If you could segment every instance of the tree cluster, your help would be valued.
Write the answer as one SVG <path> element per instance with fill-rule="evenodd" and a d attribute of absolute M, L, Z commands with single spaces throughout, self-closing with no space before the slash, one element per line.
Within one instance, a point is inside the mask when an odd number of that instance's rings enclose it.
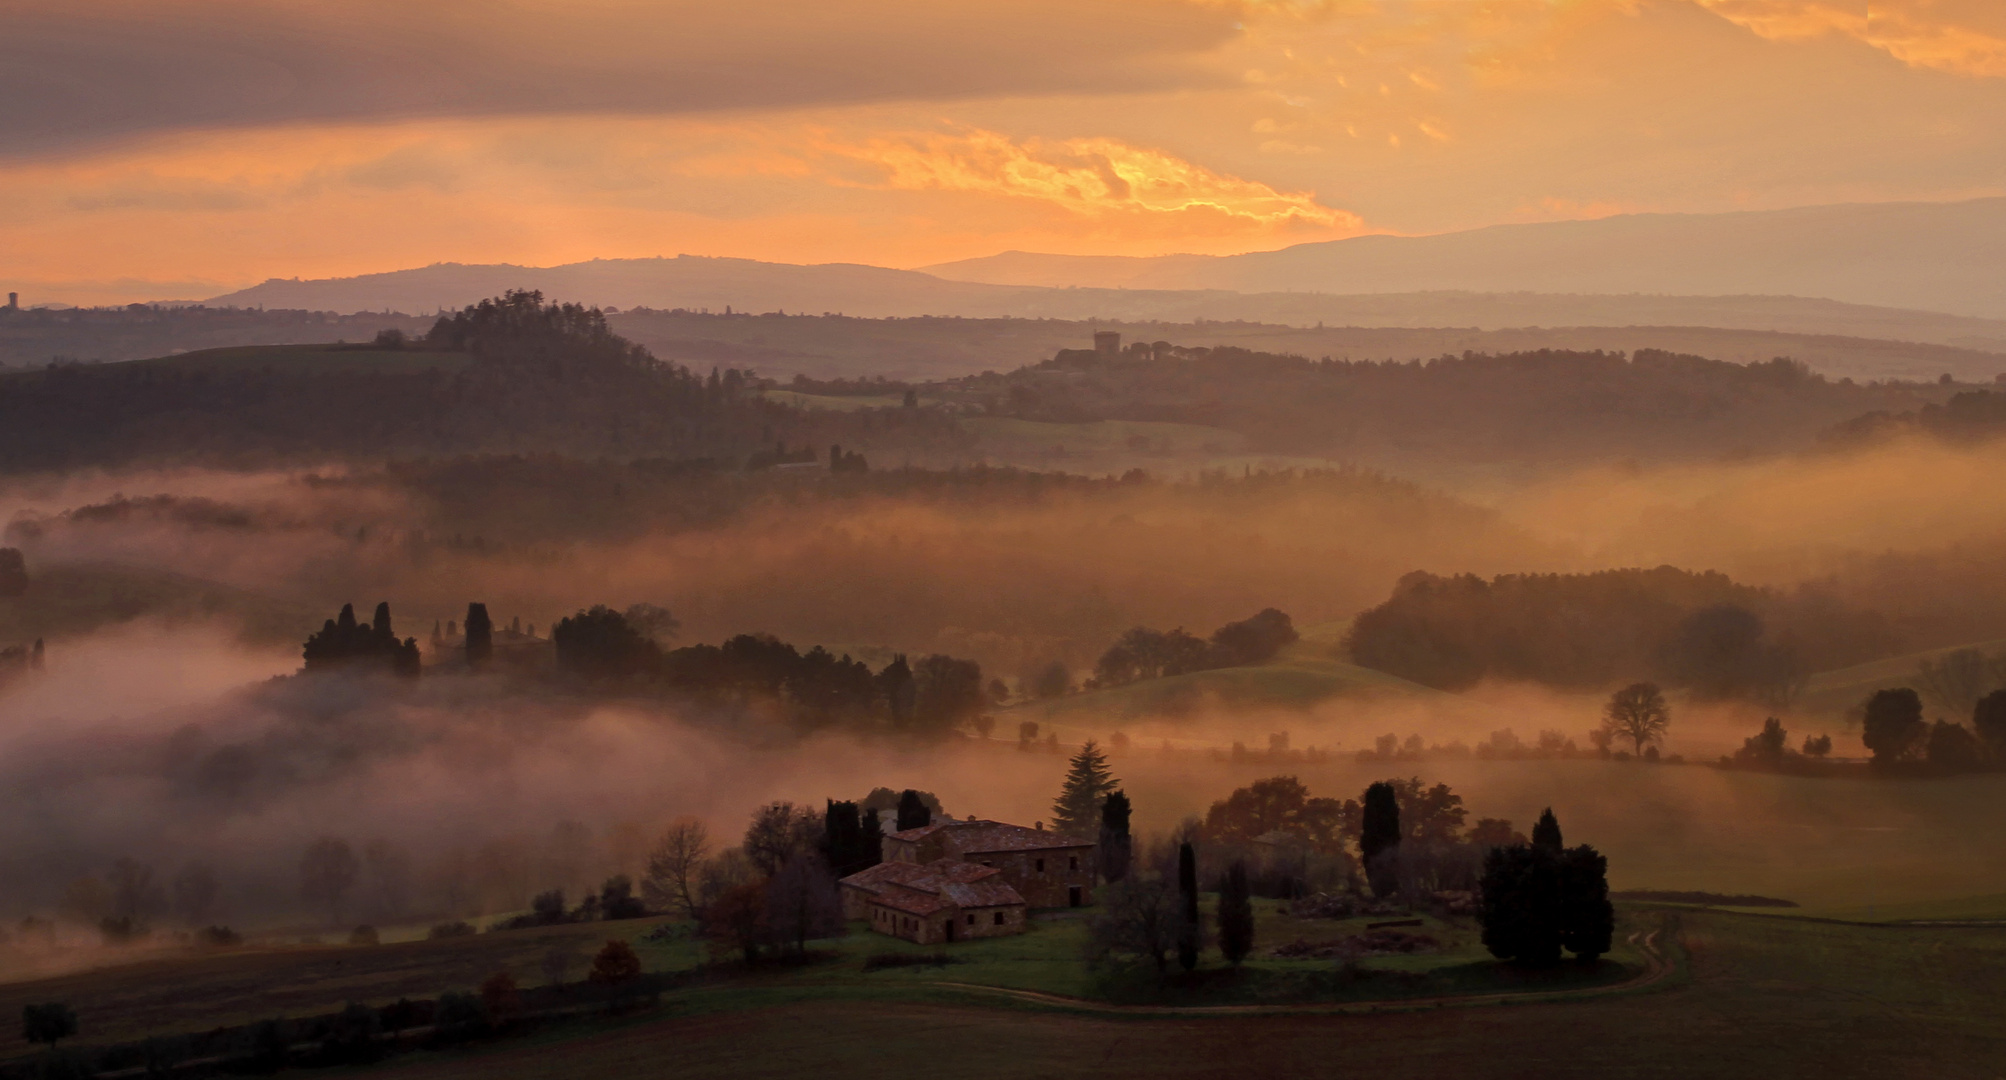
<path fill-rule="evenodd" d="M 2006 689 L 1992 691 L 1972 704 L 1970 726 L 1947 720 L 1925 721 L 1922 697 L 1915 690 L 1905 687 L 1879 690 L 1870 696 L 1862 709 L 1864 743 L 1872 754 L 1872 765 L 1885 772 L 1964 773 L 2006 768 Z"/>
<path fill-rule="evenodd" d="M 1138 681 L 1214 669 L 1255 664 L 1270 659 L 1299 638 L 1288 615 L 1270 607 L 1249 618 L 1222 626 L 1207 640 L 1200 640 L 1179 627 L 1166 632 L 1138 626 L 1124 633 L 1097 661 L 1093 686 L 1099 688 L 1118 686 Z"/>
<path fill-rule="evenodd" d="M 1606 858 L 1589 846 L 1564 847 L 1559 826 L 1549 808 L 1535 826 L 1532 842 L 1490 848 L 1484 859 L 1481 887 L 1482 942 L 1495 957 L 1527 965 L 1549 965 L 1559 960 L 1564 949 L 1584 963 L 1593 962 L 1611 948 L 1615 915 L 1608 897 Z"/>
<path fill-rule="evenodd" d="M 1570 688 L 1604 686 L 1647 674 L 1662 685 L 1685 688 L 1698 697 L 1741 697 L 1783 703 L 1795 696 L 1808 672 L 1855 663 L 1891 651 L 1894 639 L 1881 617 L 1848 609 L 1811 592 L 1790 596 L 1734 583 L 1724 575 L 1660 567 L 1591 573 L 1443 577 L 1417 571 L 1401 579 L 1390 600 L 1359 615 L 1346 643 L 1356 662 L 1439 689 L 1462 690 L 1487 678 L 1530 681 Z"/>
<path fill-rule="evenodd" d="M 337 618 L 326 621 L 321 631 L 309 636 L 303 647 L 304 669 L 310 673 L 348 669 L 379 668 L 404 676 L 417 677 L 422 671 L 421 655 L 415 638 L 398 639 L 393 629 L 389 607 L 386 603 L 379 603 L 370 624 L 358 624 L 352 605 L 344 604 Z"/>

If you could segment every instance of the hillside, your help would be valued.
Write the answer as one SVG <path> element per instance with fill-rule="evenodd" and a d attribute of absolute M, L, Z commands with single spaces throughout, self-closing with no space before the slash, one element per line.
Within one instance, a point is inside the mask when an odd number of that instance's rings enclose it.
<path fill-rule="evenodd" d="M 1146 289 L 1220 289 L 1251 293 L 1281 290 L 1351 293 L 1432 289 L 1543 292 L 1790 295 L 1992 318 L 2006 317 L 2006 288 L 1994 271 L 2006 253 L 2006 197 L 1957 202 L 1856 204 L 1721 214 L 1631 214 L 1593 220 L 1504 225 L 1430 236 L 1370 235 L 1226 257 L 1175 255 L 1146 259 L 1014 253 L 923 268 L 942 277 L 1001 284 Z"/>

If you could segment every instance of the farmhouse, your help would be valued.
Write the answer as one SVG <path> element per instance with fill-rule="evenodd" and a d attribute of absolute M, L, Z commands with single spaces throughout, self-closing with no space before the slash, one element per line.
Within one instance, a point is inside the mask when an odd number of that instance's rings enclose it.
<path fill-rule="evenodd" d="M 943 859 L 956 859 L 999 870 L 1003 881 L 1018 892 L 1029 907 L 1078 907 L 1091 904 L 1096 871 L 1094 843 L 1044 830 L 978 819 L 959 821 L 948 819 L 924 827 L 891 833 L 883 838 L 882 856 L 885 863 L 930 864 Z"/>
<path fill-rule="evenodd" d="M 1003 880 L 1000 870 L 948 857 L 925 865 L 888 861 L 841 880 L 846 917 L 867 919 L 874 930 L 923 944 L 1023 933 L 1027 928 L 1027 907 L 1022 897 Z"/>

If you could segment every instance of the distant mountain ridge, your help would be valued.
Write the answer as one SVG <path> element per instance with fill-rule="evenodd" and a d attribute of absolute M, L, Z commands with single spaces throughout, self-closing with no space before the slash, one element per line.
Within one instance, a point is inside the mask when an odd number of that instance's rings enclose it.
<path fill-rule="evenodd" d="M 867 318 L 927 316 L 1164 322 L 1233 321 L 1303 327 L 1515 329 L 1530 327 L 1705 327 L 1796 334 L 1835 335 L 2006 352 L 2006 322 L 1788 296 L 1666 296 L 1434 291 L 1345 295 L 1295 292 L 1245 294 L 1222 290 L 1144 290 L 1113 288 L 1058 288 L 949 281 L 926 273 L 850 264 L 800 265 L 681 255 L 671 259 L 599 260 L 553 267 L 447 264 L 349 278 L 271 281 L 206 301 L 211 305 L 316 311 L 429 313 L 457 308 L 514 288 L 540 288 L 548 297 L 609 307 L 803 313 L 837 312 Z"/>
<path fill-rule="evenodd" d="M 1986 318 L 2006 318 L 2006 196 L 1944 203 L 1903 202 L 1837 205 L 1714 214 L 1634 214 L 1587 220 L 1502 225 L 1428 236 L 1370 235 L 1231 256 L 1174 255 L 1150 258 L 1052 255 L 1016 252 L 920 268 L 952 280 L 1030 286 L 1355 294 L 1442 290 L 1555 293 L 1709 295 L 1788 295 Z"/>

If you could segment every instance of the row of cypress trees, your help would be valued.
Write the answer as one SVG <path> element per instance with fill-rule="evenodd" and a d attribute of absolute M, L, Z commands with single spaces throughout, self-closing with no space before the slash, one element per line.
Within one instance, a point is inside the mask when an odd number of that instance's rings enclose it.
<path fill-rule="evenodd" d="M 1564 949 L 1586 964 L 1595 961 L 1612 947 L 1614 915 L 1608 895 L 1606 858 L 1589 845 L 1565 847 L 1557 820 L 1549 807 L 1535 825 L 1530 843 L 1492 848 L 1486 856 L 1482 881 L 1481 919 L 1483 943 L 1495 957 L 1530 965 L 1557 963 Z"/>

